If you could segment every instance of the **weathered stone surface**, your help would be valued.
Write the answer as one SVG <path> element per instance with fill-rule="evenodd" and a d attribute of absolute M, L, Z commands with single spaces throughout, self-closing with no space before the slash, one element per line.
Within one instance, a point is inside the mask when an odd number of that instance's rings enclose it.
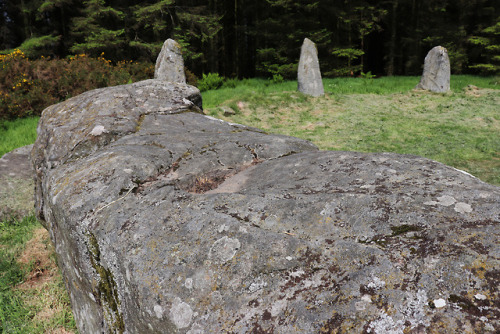
<path fill-rule="evenodd" d="M 447 92 L 450 90 L 450 64 L 447 49 L 441 46 L 437 46 L 430 50 L 425 59 L 423 73 L 420 81 L 416 88 L 440 93 Z"/>
<path fill-rule="evenodd" d="M 295 138 L 265 134 L 259 130 L 217 120 L 192 111 L 182 100 L 198 101 L 193 88 L 152 80 L 142 83 L 89 92 L 44 111 L 32 155 L 37 175 L 37 208 L 52 236 L 70 295 L 80 333 L 322 333 L 406 333 L 410 332 L 479 333 L 499 331 L 499 307 L 500 247 L 500 188 L 486 184 L 467 174 L 428 159 L 408 155 L 318 151 L 312 144 Z M 161 111 L 159 106 L 167 106 L 169 111 Z"/>
<path fill-rule="evenodd" d="M 316 46 L 311 40 L 305 38 L 302 46 L 298 69 L 298 91 L 299 91 L 305 94 L 317 97 L 318 96 L 324 95 L 324 91 L 318 58 L 318 54 Z"/>
<path fill-rule="evenodd" d="M 31 150 L 33 145 L 28 145 L 14 150 L 4 155 L 0 158 L 0 222 L 11 219 L 22 219 L 22 217 L 33 212 L 33 179 L 29 156 Z"/>
<path fill-rule="evenodd" d="M 161 51 L 157 58 L 154 77 L 155 79 L 178 83 L 186 83 L 186 79 L 184 71 L 184 61 L 182 55 L 181 46 L 175 41 L 171 39 L 167 39 L 164 43 Z"/>

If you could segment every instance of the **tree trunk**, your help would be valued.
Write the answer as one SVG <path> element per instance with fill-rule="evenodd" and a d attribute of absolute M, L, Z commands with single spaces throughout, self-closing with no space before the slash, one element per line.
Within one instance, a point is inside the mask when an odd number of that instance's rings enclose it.
<path fill-rule="evenodd" d="M 396 41 L 397 19 L 396 21 L 397 14 L 398 0 L 393 0 L 392 12 L 391 21 L 391 32 L 389 44 L 388 57 L 387 65 L 386 70 L 388 76 L 393 76 L 395 71 L 395 61 Z"/>
<path fill-rule="evenodd" d="M 24 39 L 27 39 L 31 37 L 31 28 L 29 22 L 28 11 L 25 5 L 25 1 L 23 0 L 21 0 L 21 10 L 23 21 L 24 35 Z"/>
<path fill-rule="evenodd" d="M 234 60 L 234 68 L 236 78 L 238 78 L 240 74 L 239 71 L 239 47 L 240 49 L 239 40 L 239 29 L 238 10 L 238 0 L 234 0 Z"/>

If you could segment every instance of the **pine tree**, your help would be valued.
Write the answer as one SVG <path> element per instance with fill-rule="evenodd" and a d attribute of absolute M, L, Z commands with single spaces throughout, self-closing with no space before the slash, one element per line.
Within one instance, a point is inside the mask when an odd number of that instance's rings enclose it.
<path fill-rule="evenodd" d="M 266 76 L 279 75 L 288 79 L 296 78 L 297 68 L 300 55 L 300 49 L 304 38 L 308 38 L 314 42 L 318 49 L 320 62 L 324 64 L 328 56 L 326 50 L 331 42 L 332 31 L 328 25 L 331 21 L 330 6 L 325 6 L 326 1 L 310 0 L 291 1 L 287 0 L 268 0 L 267 8 L 261 9 L 264 14 L 256 26 L 259 30 L 255 33 L 261 37 L 257 45 L 256 64 L 258 74 Z"/>
<path fill-rule="evenodd" d="M 73 0 L 43 0 L 37 10 L 37 20 L 39 23 L 38 33 L 42 36 L 38 38 L 39 42 L 43 42 L 45 40 L 47 52 L 62 57 L 66 55 L 69 47 L 73 42 L 70 37 L 68 27 L 70 24 L 72 16 L 76 14 L 79 8 L 80 2 Z"/>
<path fill-rule="evenodd" d="M 364 71 L 365 42 L 368 35 L 373 32 L 381 29 L 380 22 L 384 19 L 387 14 L 387 10 L 374 6 L 369 5 L 366 1 L 355 1 L 354 5 L 345 7 L 340 12 L 338 18 L 340 25 L 346 29 L 347 39 L 342 46 L 334 49 L 333 54 L 340 58 L 345 58 L 347 63 L 342 67 L 335 69 L 332 74 L 341 75 L 352 75 Z"/>
<path fill-rule="evenodd" d="M 73 45 L 70 49 L 71 52 L 78 53 L 85 53 L 94 56 L 100 56 L 103 51 L 108 59 L 118 60 L 123 59 L 124 47 L 128 44 L 123 23 L 125 16 L 123 12 L 110 6 L 106 6 L 104 0 L 89 0 L 84 2 L 83 16 L 77 17 L 73 19 L 72 34 L 80 42 Z"/>
<path fill-rule="evenodd" d="M 473 45 L 480 48 L 483 59 L 482 63 L 471 65 L 470 68 L 478 71 L 482 74 L 500 74 L 500 17 L 498 17 L 494 25 L 488 27 L 482 30 L 479 35 L 470 37 L 469 42 Z"/>
<path fill-rule="evenodd" d="M 178 20 L 173 33 L 173 38 L 183 46 L 183 54 L 185 59 L 185 63 L 188 68 L 195 71 L 200 74 L 212 69 L 210 61 L 214 61 L 216 57 L 212 56 L 218 53 L 218 47 L 214 43 L 222 29 L 221 19 L 223 15 L 218 12 L 218 7 L 214 4 L 216 1 L 208 1 L 195 0 L 193 1 L 183 1 L 183 6 L 176 6 L 176 15 Z M 225 15 L 231 15 L 229 12 Z"/>
<path fill-rule="evenodd" d="M 143 2 L 133 7 L 134 35 L 130 42 L 130 46 L 149 59 L 154 60 L 160 51 L 164 40 L 171 36 L 175 25 L 175 14 L 173 6 L 174 0 L 162 0 L 156 1 L 152 1 Z"/>

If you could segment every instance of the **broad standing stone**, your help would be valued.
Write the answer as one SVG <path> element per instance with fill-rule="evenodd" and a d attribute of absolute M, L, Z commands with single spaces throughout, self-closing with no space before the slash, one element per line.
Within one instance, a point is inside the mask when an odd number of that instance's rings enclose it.
<path fill-rule="evenodd" d="M 177 42 L 171 39 L 166 40 L 158 57 L 156 62 L 154 79 L 157 79 L 171 82 L 182 83 L 186 83 L 186 80 L 184 72 L 184 64 L 182 56 L 181 47 Z"/>
<path fill-rule="evenodd" d="M 425 59 L 423 73 L 420 82 L 416 87 L 416 89 L 422 89 L 440 93 L 450 91 L 450 64 L 447 49 L 441 46 L 437 46 L 430 50 Z"/>
<path fill-rule="evenodd" d="M 310 40 L 305 38 L 301 49 L 301 53 L 298 70 L 298 90 L 305 94 L 313 96 L 319 96 L 324 95 L 324 91 L 319 64 L 316 45 Z"/>

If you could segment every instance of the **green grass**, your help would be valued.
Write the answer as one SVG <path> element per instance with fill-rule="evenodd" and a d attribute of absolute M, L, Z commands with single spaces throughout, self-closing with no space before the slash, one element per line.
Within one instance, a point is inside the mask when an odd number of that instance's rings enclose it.
<path fill-rule="evenodd" d="M 34 117 L 32 118 L 28 118 L 20 119 L 12 121 L 0 121 L 0 157 L 4 154 L 16 148 L 34 143 L 36 139 L 36 129 L 39 117 Z"/>
<path fill-rule="evenodd" d="M 33 215 L 29 215 L 20 221 L 14 220 L 0 222 L 0 333 L 21 333 L 32 334 L 37 333 L 41 334 L 57 328 L 65 328 L 74 331 L 76 327 L 69 306 L 69 299 L 60 275 L 52 279 L 39 290 L 35 289 L 19 289 L 18 287 L 26 278 L 28 273 L 34 269 L 38 264 L 34 262 L 24 266 L 17 261 L 25 249 L 27 241 L 33 237 L 33 231 L 42 227 Z M 38 317 L 35 316 L 48 307 L 52 316 Z M 43 268 L 45 270 L 56 268 Z"/>
<path fill-rule="evenodd" d="M 489 183 L 500 185 L 500 86 L 498 78 L 467 76 L 452 76 L 452 92 L 445 94 L 437 94 L 421 91 L 412 91 L 420 77 L 398 77 L 374 79 L 352 78 L 324 79 L 326 97 L 312 98 L 296 92 L 296 82 L 292 81 L 270 86 L 265 80 L 246 80 L 235 88 L 204 92 L 203 96 L 206 113 L 229 121 L 261 128 L 269 132 L 294 136 L 312 141 L 322 149 L 369 152 L 393 152 L 423 156 L 466 171 Z M 223 111 L 232 108 L 237 114 L 225 117 Z M 480 90 L 468 89 L 468 85 L 478 86 Z"/>
<path fill-rule="evenodd" d="M 31 238 L 33 229 L 38 225 L 34 217 L 27 217 L 20 221 L 0 222 L 0 333 L 20 333 L 25 325 L 27 320 L 32 314 L 29 308 L 25 306 L 23 301 L 19 294 L 12 288 L 16 285 L 22 282 L 26 272 L 16 260 L 21 253 L 26 242 Z"/>
<path fill-rule="evenodd" d="M 353 78 L 327 78 L 323 79 L 325 92 L 330 95 L 345 94 L 383 94 L 402 93 L 410 91 L 418 84 L 420 77 L 416 76 L 396 76 L 394 77 L 384 77 L 375 79 Z M 287 81 L 280 83 L 272 84 L 270 80 L 262 79 L 246 79 L 238 82 L 236 87 L 221 88 L 217 90 L 206 91 L 202 93 L 203 99 L 203 107 L 209 109 L 217 106 L 228 100 L 235 99 L 248 99 L 252 97 L 258 97 L 264 94 L 270 94 L 282 92 L 292 92 L 297 90 L 297 81 Z M 500 78 L 485 77 L 464 75 L 453 75 L 451 81 L 451 91 L 459 91 L 468 85 L 474 85 L 481 88 L 495 88 L 500 89 Z"/>

